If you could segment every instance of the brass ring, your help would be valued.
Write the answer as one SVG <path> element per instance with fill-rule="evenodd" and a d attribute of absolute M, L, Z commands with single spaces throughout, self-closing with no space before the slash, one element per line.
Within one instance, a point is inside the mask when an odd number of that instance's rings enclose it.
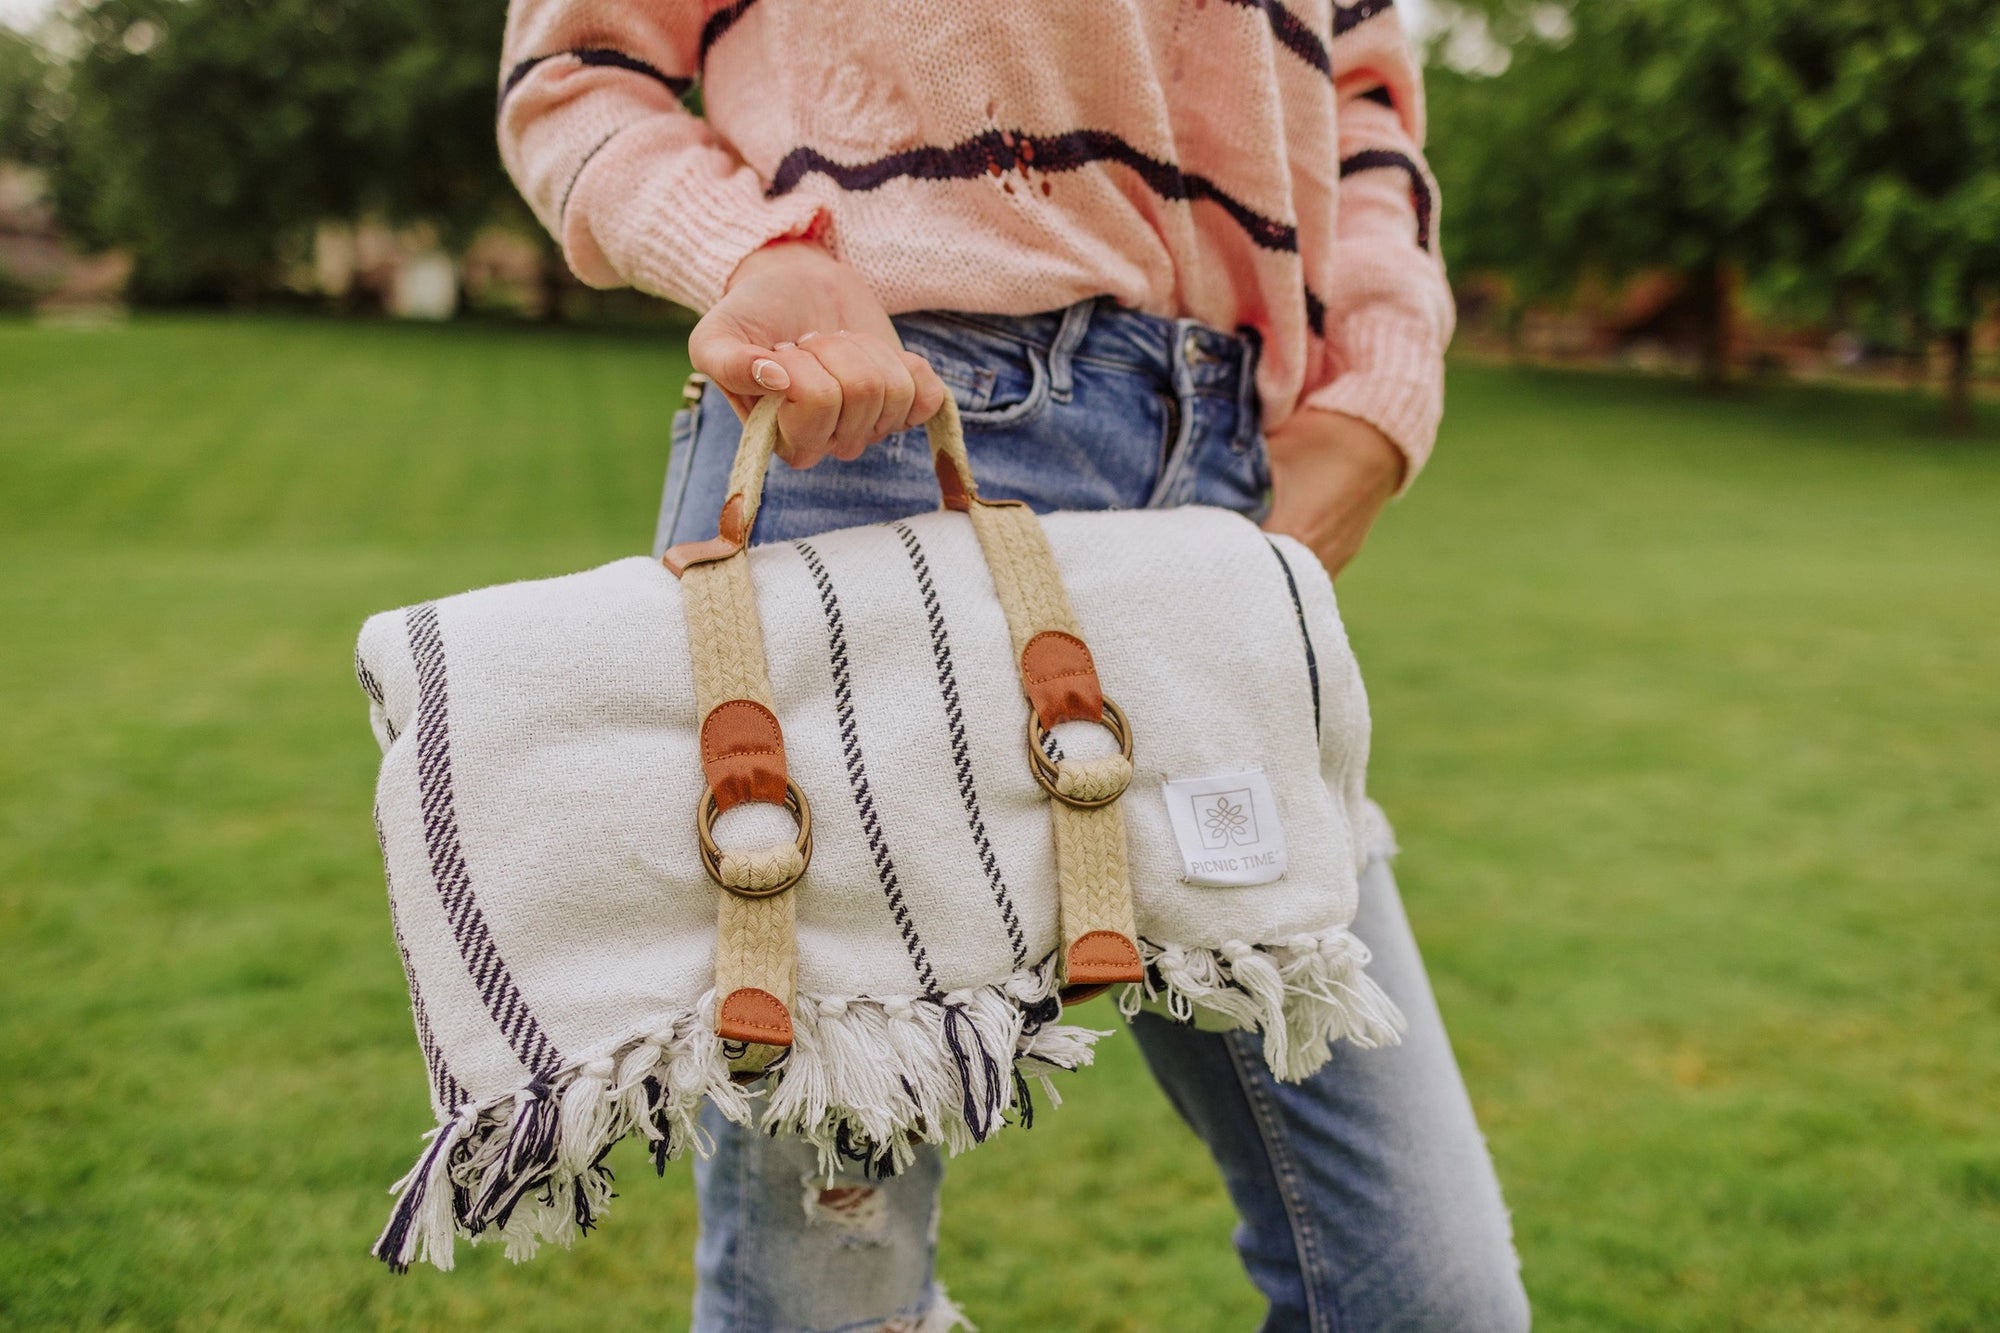
<path fill-rule="evenodd" d="M 706 786 L 698 809 L 697 828 L 702 862 L 708 874 L 722 888 L 739 897 L 752 900 L 773 897 L 793 887 L 803 875 L 812 857 L 812 818 L 809 803 L 796 783 L 787 776 L 784 806 L 797 823 L 796 846 L 802 858 L 801 871 L 769 889 L 746 889 L 724 883 L 721 874 L 721 850 L 714 841 L 713 830 L 720 811 L 713 789 Z"/>
<path fill-rule="evenodd" d="M 1122 796 L 1125 788 L 1100 799 L 1083 800 L 1058 791 L 1059 767 L 1043 750 L 1046 733 L 1035 710 L 1030 708 L 1027 725 L 1027 739 L 1032 771 L 1038 783 L 1055 799 L 1077 809 L 1098 809 L 1113 803 Z M 1129 764 L 1133 755 L 1133 742 L 1128 720 L 1122 709 L 1108 696 L 1103 701 L 1104 716 L 1100 721 L 1119 743 L 1121 755 Z"/>

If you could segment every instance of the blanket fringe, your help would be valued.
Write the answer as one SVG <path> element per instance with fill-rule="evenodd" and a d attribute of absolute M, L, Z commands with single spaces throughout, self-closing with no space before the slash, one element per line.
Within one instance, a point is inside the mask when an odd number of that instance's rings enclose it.
<path fill-rule="evenodd" d="M 1279 1079 L 1296 1083 L 1317 1071 L 1330 1056 L 1333 1042 L 1344 1039 L 1366 1049 L 1398 1043 L 1407 1023 L 1387 993 L 1363 970 L 1371 957 L 1368 948 L 1345 927 L 1317 935 L 1299 935 L 1258 947 L 1234 939 L 1213 950 L 1140 940 L 1147 980 L 1124 988 L 1119 1008 L 1129 1019 L 1150 1003 L 1184 1024 L 1211 1017 L 1223 1026 L 1263 1033 L 1266 1062 Z"/>
<path fill-rule="evenodd" d="M 606 1053 L 536 1077 L 527 1086 L 455 1110 L 432 1134 L 415 1167 L 391 1189 L 397 1202 L 372 1252 L 400 1273 L 419 1260 L 449 1271 L 456 1238 L 503 1241 L 509 1259 L 526 1259 L 544 1243 L 567 1245 L 602 1217 L 612 1196 L 612 1174 L 605 1161 L 613 1145 L 632 1134 L 646 1138 L 657 1171 L 692 1145 L 703 1154 L 712 1148 L 697 1119 L 706 1100 L 733 1122 L 803 1138 L 818 1148 L 820 1169 L 830 1178 L 848 1162 L 871 1174 L 893 1174 L 911 1163 L 918 1143 L 933 1143 L 955 1153 L 991 1137 L 1009 1118 L 1030 1121 L 1029 1079 L 1058 1103 L 1050 1074 L 1087 1066 L 1100 1031 L 1061 1024 L 1053 958 L 991 986 L 914 999 L 801 997 L 794 1015 L 794 1044 L 760 1089 L 747 1089 L 731 1079 L 729 1057 L 714 1032 L 715 995 Z"/>
<path fill-rule="evenodd" d="M 1089 1065 L 1100 1031 L 1062 1024 L 1053 959 L 992 986 L 911 999 L 801 997 L 794 1015 L 794 1044 L 759 1090 L 732 1081 L 729 1056 L 714 1032 L 714 995 L 607 1053 L 537 1077 L 524 1087 L 456 1110 L 434 1131 L 413 1169 L 391 1188 L 397 1202 L 372 1252 L 399 1272 L 420 1261 L 451 1269 L 455 1237 L 503 1241 L 509 1259 L 528 1259 L 544 1242 L 567 1246 L 603 1216 L 612 1196 L 611 1147 L 631 1134 L 646 1138 L 657 1171 L 692 1145 L 703 1154 L 712 1148 L 698 1121 L 705 1100 L 731 1121 L 811 1142 L 828 1180 L 849 1163 L 872 1175 L 892 1175 L 909 1165 L 922 1142 L 956 1153 L 984 1141 L 1009 1121 L 1032 1122 L 1031 1081 L 1059 1106 L 1052 1074 Z M 1322 1067 L 1337 1039 L 1368 1047 L 1396 1043 L 1406 1023 L 1391 999 L 1364 971 L 1370 951 L 1345 928 L 1261 945 L 1229 940 L 1216 950 L 1140 941 L 1148 979 L 1125 989 L 1118 1003 L 1127 1016 L 1152 1003 L 1183 1023 L 1203 1018 L 1263 1034 L 1266 1060 L 1278 1078 L 1297 1082 Z"/>
<path fill-rule="evenodd" d="M 935 1298 L 929 1309 L 915 1326 L 911 1333 L 950 1333 L 962 1329 L 970 1333 L 978 1333 L 977 1327 L 949 1297 L 940 1284 L 935 1289 Z M 888 1329 L 894 1330 L 897 1325 L 891 1324 Z"/>

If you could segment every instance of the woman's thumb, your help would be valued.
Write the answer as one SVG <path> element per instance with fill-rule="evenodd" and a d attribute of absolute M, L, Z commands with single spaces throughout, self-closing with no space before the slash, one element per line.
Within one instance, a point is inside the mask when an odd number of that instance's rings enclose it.
<path fill-rule="evenodd" d="M 791 381 L 789 374 L 768 349 L 732 338 L 699 339 L 690 338 L 690 356 L 695 369 L 705 374 L 728 394 L 745 398 L 753 398 L 789 389 Z"/>

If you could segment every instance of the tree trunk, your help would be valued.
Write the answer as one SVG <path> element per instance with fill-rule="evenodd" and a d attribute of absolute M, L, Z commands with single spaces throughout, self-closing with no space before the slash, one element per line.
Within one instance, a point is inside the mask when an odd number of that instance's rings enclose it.
<path fill-rule="evenodd" d="M 1700 383 L 1704 389 L 1715 391 L 1725 386 L 1729 377 L 1733 337 L 1734 281 L 1729 268 L 1719 261 L 1711 261 L 1692 274 L 1694 306 L 1700 337 Z"/>
<path fill-rule="evenodd" d="M 1947 429 L 1958 433 L 1969 432 L 1974 427 L 1971 397 L 1972 335 L 1970 328 L 1962 327 L 1946 331 L 1944 339 L 1948 354 L 1945 422 Z"/>

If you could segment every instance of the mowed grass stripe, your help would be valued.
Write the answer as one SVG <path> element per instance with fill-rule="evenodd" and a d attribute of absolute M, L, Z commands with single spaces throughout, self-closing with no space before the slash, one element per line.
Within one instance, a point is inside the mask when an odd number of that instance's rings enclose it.
<path fill-rule="evenodd" d="M 2000 876 L 2000 446 L 1933 436 L 1930 405 L 1893 395 L 1773 389 L 1710 401 L 1669 382 L 1458 366 L 1438 457 L 1341 588 L 1378 717 L 1373 786 L 1402 834 L 1401 878 L 1509 1194 L 1542 1329 L 1974 1329 L 2000 1325 L 2000 988 L 1992 888 Z M 686 1325 L 693 1213 L 684 1166 L 656 1183 L 637 1152 L 619 1153 L 621 1201 L 588 1243 L 517 1269 L 481 1250 L 454 1275 L 391 1280 L 364 1254 L 429 1114 L 367 819 L 373 752 L 348 663 L 353 633 L 368 612 L 486 582 L 568 571 L 645 548 L 685 359 L 671 339 L 496 328 L 176 317 L 91 335 L 0 324 L 0 869 L 0 1272 L 0 1323 L 141 1328 L 506 1327 Z M 1211 1168 L 1118 1038 L 1057 1112 L 953 1165 L 940 1274 L 985 1329 L 1245 1329 L 1261 1307 L 1226 1245 L 1231 1213 Z"/>

